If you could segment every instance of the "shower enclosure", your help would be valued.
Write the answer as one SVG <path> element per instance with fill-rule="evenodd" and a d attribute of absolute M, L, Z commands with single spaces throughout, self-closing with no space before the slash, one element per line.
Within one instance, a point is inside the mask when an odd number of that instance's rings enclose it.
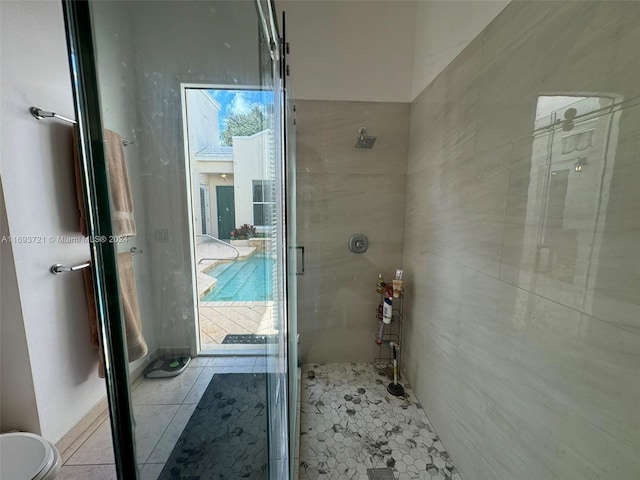
<path fill-rule="evenodd" d="M 137 478 L 144 448 L 136 442 L 135 429 L 162 416 L 162 400 L 146 411 L 132 402 L 131 385 L 151 361 L 164 355 L 199 355 L 197 260 L 195 253 L 198 198 L 191 191 L 193 173 L 187 143 L 190 133 L 182 124 L 187 112 L 185 85 L 233 86 L 237 90 L 249 88 L 262 93 L 252 106 L 264 113 L 256 175 L 274 200 L 261 208 L 269 210 L 265 254 L 274 261 L 269 273 L 272 326 L 278 334 L 275 342 L 265 344 L 266 388 L 262 394 L 266 401 L 265 478 L 289 478 L 290 443 L 296 423 L 295 409 L 297 388 L 295 275 L 296 271 L 295 224 L 286 220 L 294 217 L 295 155 L 291 145 L 293 106 L 289 88 L 285 88 L 286 59 L 272 1 L 248 1 L 102 2 L 64 1 L 64 9 L 78 126 L 79 169 L 91 248 L 91 260 L 106 378 L 116 467 L 119 478 Z M 142 334 L 149 351 L 138 360 L 127 354 L 128 321 L 126 317 L 132 294 L 123 283 L 121 258 L 133 249 L 143 253 L 132 260 Z M 123 150 L 125 175 L 114 179 L 106 145 L 111 137 L 131 140 Z M 230 110 L 245 108 L 241 96 L 225 105 L 208 98 L 219 109 L 222 124 Z M 252 194 L 239 184 L 234 185 L 236 197 Z M 212 131 L 206 140 L 214 147 L 219 144 L 217 135 Z M 216 430 L 218 418 L 205 418 L 210 430 Z M 122 205 L 123 190 L 130 198 L 129 207 Z M 123 217 L 134 224 L 122 231 Z"/>

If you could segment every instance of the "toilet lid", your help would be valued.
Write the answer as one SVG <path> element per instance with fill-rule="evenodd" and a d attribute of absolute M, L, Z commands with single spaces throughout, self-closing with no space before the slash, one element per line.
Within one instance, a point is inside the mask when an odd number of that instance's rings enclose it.
<path fill-rule="evenodd" d="M 49 469 L 55 457 L 52 451 L 50 444 L 42 438 L 33 434 L 20 432 L 0 435 L 0 464 L 2 464 L 2 474 L 3 478 L 20 480 L 30 480 L 38 478 Z"/>

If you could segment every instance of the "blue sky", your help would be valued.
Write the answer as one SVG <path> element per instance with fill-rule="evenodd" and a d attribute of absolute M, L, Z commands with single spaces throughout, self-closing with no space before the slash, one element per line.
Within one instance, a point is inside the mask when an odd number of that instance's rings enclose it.
<path fill-rule="evenodd" d="M 207 90 L 208 94 L 221 104 L 221 108 L 219 116 L 219 121 L 221 129 L 223 129 L 228 115 L 233 112 L 238 113 L 248 113 L 254 104 L 264 105 L 273 102 L 273 93 L 269 91 L 251 90 Z"/>

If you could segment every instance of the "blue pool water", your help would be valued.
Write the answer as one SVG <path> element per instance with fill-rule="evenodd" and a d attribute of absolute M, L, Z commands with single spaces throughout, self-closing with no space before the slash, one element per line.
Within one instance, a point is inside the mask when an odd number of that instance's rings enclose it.
<path fill-rule="evenodd" d="M 272 268 L 275 262 L 271 257 L 263 255 L 254 255 L 246 259 L 218 264 L 207 274 L 217 279 L 216 286 L 200 300 L 202 301 L 265 301 L 271 299 Z"/>

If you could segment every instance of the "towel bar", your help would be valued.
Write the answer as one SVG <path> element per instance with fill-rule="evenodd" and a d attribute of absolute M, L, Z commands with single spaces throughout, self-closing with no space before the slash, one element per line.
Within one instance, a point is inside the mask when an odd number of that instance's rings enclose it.
<path fill-rule="evenodd" d="M 91 263 L 89 261 L 85 263 L 73 266 L 66 266 L 62 264 L 55 264 L 50 267 L 50 272 L 55 275 L 81 270 L 90 267 Z M 130 248 L 130 253 L 133 255 L 141 254 L 143 251 L 135 247 Z"/>
<path fill-rule="evenodd" d="M 50 267 L 50 272 L 55 275 L 65 273 L 72 272 L 84 269 L 90 267 L 91 263 L 89 262 L 69 267 L 61 264 L 55 264 Z"/>
<path fill-rule="evenodd" d="M 54 118 L 69 123 L 73 124 L 77 124 L 77 121 L 50 111 L 46 111 L 36 107 L 31 106 L 29 109 L 30 112 L 36 119 L 41 120 L 49 118 Z M 133 141 L 128 139 L 122 138 L 122 145 L 126 146 L 130 145 L 134 143 Z"/>

